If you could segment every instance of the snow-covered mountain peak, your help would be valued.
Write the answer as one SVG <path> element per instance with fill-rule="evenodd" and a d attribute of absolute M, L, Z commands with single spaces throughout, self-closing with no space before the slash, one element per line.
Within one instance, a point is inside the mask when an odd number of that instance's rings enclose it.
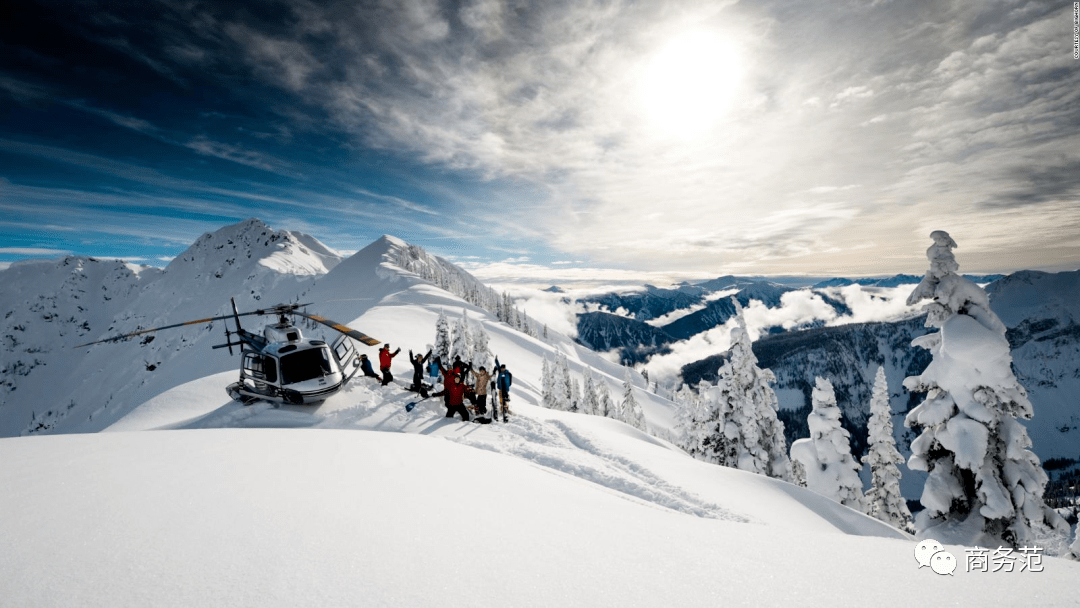
<path fill-rule="evenodd" d="M 41 352 L 59 346 L 65 337 L 85 336 L 95 328 L 101 328 L 143 285 L 159 277 L 162 271 L 149 267 L 133 267 L 121 260 L 101 260 L 91 257 L 67 256 L 56 260 L 29 260 L 16 263 L 2 273 L 4 290 L 0 297 L 0 311 L 3 321 L 0 327 L 10 352 L 20 344 L 34 342 L 34 348 Z M 18 334 L 34 334 L 34 340 L 19 340 Z"/>
<path fill-rule="evenodd" d="M 414 281 L 418 279 L 431 283 L 444 290 L 463 296 L 471 292 L 480 292 L 490 290 L 465 270 L 442 258 L 434 255 L 417 245 L 413 245 L 393 235 L 383 235 L 336 267 L 321 283 L 332 282 L 353 282 L 367 278 L 374 272 L 379 278 L 393 282 L 401 280 Z"/>
<path fill-rule="evenodd" d="M 325 274 L 342 261 L 342 257 L 313 237 L 299 232 L 275 230 L 257 218 L 251 218 L 242 222 L 224 227 L 214 232 L 203 234 L 186 250 L 170 263 L 166 269 L 166 273 L 180 273 L 193 278 L 213 277 L 220 278 L 236 269 L 255 270 L 255 266 L 260 266 L 275 272 L 309 276 Z"/>
<path fill-rule="evenodd" d="M 1047 319 L 1054 318 L 1065 324 L 1071 322 L 1080 322 L 1080 271 L 1052 273 L 1025 270 L 1015 273 L 991 283 L 986 289 L 995 311 L 1006 325 L 1014 327 L 1025 319 Z"/>

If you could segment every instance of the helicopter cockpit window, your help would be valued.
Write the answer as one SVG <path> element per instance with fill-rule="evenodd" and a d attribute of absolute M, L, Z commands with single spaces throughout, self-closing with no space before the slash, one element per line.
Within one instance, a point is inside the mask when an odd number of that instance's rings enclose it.
<path fill-rule="evenodd" d="M 322 347 L 295 352 L 281 357 L 281 367 L 283 384 L 290 384 L 322 377 L 333 372 L 328 348 Z"/>
<path fill-rule="evenodd" d="M 271 357 L 267 357 L 256 353 L 248 353 L 244 359 L 244 368 L 248 375 L 258 379 L 273 383 L 277 381 L 277 369 L 276 360 Z"/>

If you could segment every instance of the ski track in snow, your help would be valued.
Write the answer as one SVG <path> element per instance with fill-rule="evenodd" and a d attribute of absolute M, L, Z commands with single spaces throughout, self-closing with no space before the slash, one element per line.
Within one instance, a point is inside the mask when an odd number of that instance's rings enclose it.
<path fill-rule="evenodd" d="M 512 413 L 507 424 L 496 421 L 483 426 L 446 418 L 439 398 L 421 401 L 411 413 L 405 413 L 404 403 L 420 400 L 416 394 L 405 391 L 398 381 L 388 388 L 362 382 L 351 386 L 330 404 L 314 406 L 288 406 L 259 402 L 246 406 L 230 401 L 204 415 L 160 427 L 164 429 L 245 428 L 329 428 L 413 433 L 436 436 L 461 444 L 524 460 L 537 467 L 586 481 L 625 499 L 698 517 L 745 523 L 754 521 L 705 500 L 667 481 L 637 461 L 606 451 L 590 437 L 557 420 L 543 420 Z"/>
<path fill-rule="evenodd" d="M 514 415 L 509 422 L 491 429 L 498 437 L 486 433 L 479 436 L 475 433 L 452 439 L 464 444 L 524 459 L 538 466 L 549 469 L 593 483 L 622 496 L 699 517 L 749 523 L 749 519 L 732 513 L 715 504 L 711 504 L 665 481 L 640 464 L 624 458 L 604 453 L 587 438 L 558 421 L 545 421 Z"/>

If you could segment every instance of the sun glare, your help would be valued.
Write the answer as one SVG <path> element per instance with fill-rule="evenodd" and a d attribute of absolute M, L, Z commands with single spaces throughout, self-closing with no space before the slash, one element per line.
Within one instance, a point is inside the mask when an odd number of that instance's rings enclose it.
<path fill-rule="evenodd" d="M 705 32 L 696 32 L 680 36 L 659 49 L 647 63 L 640 85 L 640 96 L 646 115 L 651 123 L 666 135 L 685 137 L 707 132 L 729 108 L 742 76 L 742 62 L 736 46 L 717 34 Z"/>

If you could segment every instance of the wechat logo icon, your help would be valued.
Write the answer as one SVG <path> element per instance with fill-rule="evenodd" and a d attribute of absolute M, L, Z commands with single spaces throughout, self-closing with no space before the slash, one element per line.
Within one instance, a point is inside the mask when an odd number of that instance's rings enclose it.
<path fill-rule="evenodd" d="M 934 572 L 940 575 L 952 575 L 956 568 L 956 559 L 952 554 L 944 550 L 944 548 L 937 540 L 927 539 L 919 542 L 914 551 L 915 558 L 920 565 L 920 568 L 929 566 Z"/>

